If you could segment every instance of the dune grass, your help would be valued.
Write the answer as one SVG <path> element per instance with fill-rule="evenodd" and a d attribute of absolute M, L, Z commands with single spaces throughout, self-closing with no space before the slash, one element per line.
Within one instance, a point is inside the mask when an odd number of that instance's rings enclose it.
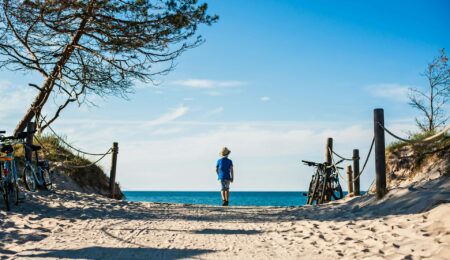
<path fill-rule="evenodd" d="M 60 169 L 76 183 L 82 188 L 94 190 L 103 195 L 107 195 L 109 190 L 109 178 L 102 167 L 96 164 L 91 165 L 92 161 L 67 147 L 57 136 L 50 134 L 43 135 L 39 135 L 35 136 L 34 144 L 43 146 L 41 154 L 45 154 L 45 156 L 49 161 L 52 166 L 55 166 Z M 24 149 L 22 145 L 17 145 L 15 151 L 15 157 L 24 158 Z M 116 184 L 116 188 L 117 198 L 122 199 L 123 195 L 118 184 Z M 110 160 L 110 156 L 106 156 L 103 160 Z M 100 157 L 92 157 L 92 160 L 96 160 Z"/>

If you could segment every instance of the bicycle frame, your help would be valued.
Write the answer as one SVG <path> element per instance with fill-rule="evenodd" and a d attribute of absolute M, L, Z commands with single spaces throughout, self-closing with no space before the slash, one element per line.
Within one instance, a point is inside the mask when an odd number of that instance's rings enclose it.
<path fill-rule="evenodd" d="M 325 202 L 331 201 L 331 198 L 337 199 L 341 199 L 343 195 L 342 189 L 339 182 L 339 177 L 337 174 L 337 170 L 342 168 L 336 166 L 336 164 L 318 163 L 307 161 L 301 161 L 305 164 L 309 166 L 314 166 L 315 170 L 313 175 L 309 186 L 307 204 L 313 205 L 314 204 L 321 204 Z"/>
<path fill-rule="evenodd" d="M 3 149 L 6 145 L 12 145 L 9 143 L 1 143 L 0 148 L 3 148 L 0 152 L 0 177 L 1 191 L 3 195 L 6 205 L 6 209 L 9 210 L 10 208 L 10 199 L 13 199 L 14 204 L 17 205 L 19 197 L 18 178 L 17 171 L 14 154 L 12 147 L 7 149 L 5 152 Z"/>
<path fill-rule="evenodd" d="M 23 143 L 25 149 L 30 150 L 33 154 L 34 152 L 35 162 L 33 162 L 32 158 L 31 160 L 25 159 L 24 175 L 26 175 L 26 170 L 30 170 L 35 182 L 36 182 L 37 186 L 47 189 L 52 186 L 51 185 L 51 180 L 49 176 L 50 172 L 49 165 L 47 160 L 39 160 L 39 157 L 38 150 L 33 150 L 33 148 L 29 146 L 25 143 Z M 47 170 L 47 175 L 46 173 Z"/>

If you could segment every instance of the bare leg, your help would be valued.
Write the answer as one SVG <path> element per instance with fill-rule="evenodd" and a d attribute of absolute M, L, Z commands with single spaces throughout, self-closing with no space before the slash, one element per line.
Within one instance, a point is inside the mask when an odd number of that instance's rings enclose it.
<path fill-rule="evenodd" d="M 229 190 L 227 190 L 226 192 L 225 190 L 225 195 L 227 203 L 229 200 Z"/>
<path fill-rule="evenodd" d="M 226 191 L 222 190 L 221 192 L 222 200 L 225 201 L 227 200 L 226 193 Z"/>

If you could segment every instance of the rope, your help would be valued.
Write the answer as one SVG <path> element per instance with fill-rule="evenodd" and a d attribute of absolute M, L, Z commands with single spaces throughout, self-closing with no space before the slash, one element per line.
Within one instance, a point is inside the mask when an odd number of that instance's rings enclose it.
<path fill-rule="evenodd" d="M 347 161 L 353 161 L 353 159 L 346 158 L 336 153 L 335 151 L 331 150 L 331 148 L 329 148 L 330 152 L 332 153 L 341 159 Z"/>
<path fill-rule="evenodd" d="M 72 165 L 64 165 L 64 167 L 69 168 L 73 168 L 77 169 L 82 168 L 86 168 L 94 165 L 100 161 L 113 150 L 112 149 L 111 147 L 106 153 L 97 160 L 96 161 L 91 163 L 87 165 L 80 166 Z M 50 153 L 48 149 L 47 149 L 39 139 L 37 136 L 33 136 L 47 154 L 48 156 Z"/>
<path fill-rule="evenodd" d="M 360 175 L 361 176 L 365 169 L 369 159 L 374 146 L 375 138 L 373 138 L 368 154 L 365 160 L 365 162 L 362 169 L 358 175 L 358 176 L 353 179 L 353 183 L 354 182 L 359 179 Z"/>
<path fill-rule="evenodd" d="M 336 167 L 335 166 L 336 172 L 337 172 L 339 177 L 344 181 L 346 185 L 348 185 L 347 181 L 345 179 L 340 173 L 338 168 Z M 332 161 L 334 165 L 337 165 L 335 162 L 334 158 L 335 157 L 331 156 Z M 342 160 L 338 162 L 338 164 L 344 160 L 345 159 L 340 159 Z"/>
<path fill-rule="evenodd" d="M 77 169 L 90 167 L 94 165 L 100 161 L 109 154 L 112 149 L 113 148 L 110 148 L 107 153 L 106 153 L 97 160 L 96 161 L 89 164 L 80 166 L 76 165 L 63 165 L 62 167 L 68 168 L 72 168 Z"/>
<path fill-rule="evenodd" d="M 72 149 L 78 152 L 86 155 L 97 156 L 103 156 L 103 157 L 108 154 L 111 153 L 112 149 L 110 149 L 105 153 L 93 153 L 85 152 L 81 150 L 74 147 L 68 143 L 62 138 L 49 126 L 48 127 L 55 136 L 62 142 L 67 146 Z M 46 123 L 47 123 L 43 118 L 41 119 Z"/>
<path fill-rule="evenodd" d="M 389 134 L 393 137 L 404 142 L 405 142 L 413 144 L 418 144 L 425 143 L 433 141 L 443 135 L 448 131 L 450 130 L 450 125 L 445 128 L 440 132 L 432 136 L 426 138 L 422 140 L 410 140 L 402 138 L 396 135 L 383 126 L 384 125 L 379 122 L 377 122 L 380 127 Z"/>

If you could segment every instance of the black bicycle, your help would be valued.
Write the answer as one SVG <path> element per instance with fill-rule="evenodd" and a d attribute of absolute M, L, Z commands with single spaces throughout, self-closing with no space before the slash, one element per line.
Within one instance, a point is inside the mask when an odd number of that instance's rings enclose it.
<path fill-rule="evenodd" d="M 333 200 L 343 199 L 343 193 L 342 188 L 340 184 L 337 169 L 344 169 L 335 165 L 340 164 L 342 160 L 335 164 L 319 163 L 309 161 L 301 160 L 306 165 L 315 167 L 315 170 L 309 185 L 307 196 L 307 204 L 312 205 L 316 205 Z"/>
<path fill-rule="evenodd" d="M 12 136 L 6 137 L 3 135 L 6 131 L 0 131 L 0 191 L 4 200 L 6 211 L 10 210 L 11 205 L 18 205 L 19 199 L 19 192 L 18 177 L 14 154 L 14 142 L 18 140 L 18 138 Z"/>

